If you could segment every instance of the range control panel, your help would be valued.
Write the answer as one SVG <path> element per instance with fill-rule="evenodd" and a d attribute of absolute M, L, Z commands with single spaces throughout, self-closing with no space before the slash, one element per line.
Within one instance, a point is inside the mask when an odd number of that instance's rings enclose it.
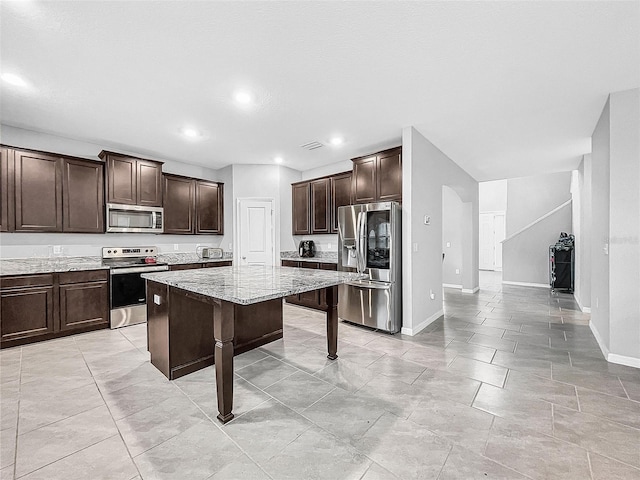
<path fill-rule="evenodd" d="M 157 256 L 157 247 L 153 246 L 146 247 L 102 247 L 102 258 L 120 258 L 143 257 L 153 257 Z"/>

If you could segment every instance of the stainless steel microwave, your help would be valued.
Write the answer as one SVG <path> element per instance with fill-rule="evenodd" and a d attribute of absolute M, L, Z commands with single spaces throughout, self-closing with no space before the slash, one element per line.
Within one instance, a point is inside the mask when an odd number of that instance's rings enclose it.
<path fill-rule="evenodd" d="M 113 232 L 136 233 L 163 233 L 164 227 L 163 207 L 154 207 L 130 205 L 116 204 L 108 203 L 106 213 L 107 225 L 106 232 Z"/>

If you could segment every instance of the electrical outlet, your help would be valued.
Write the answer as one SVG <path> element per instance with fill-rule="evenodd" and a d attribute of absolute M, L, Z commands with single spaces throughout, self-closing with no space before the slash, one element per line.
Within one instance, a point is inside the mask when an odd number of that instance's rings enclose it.
<path fill-rule="evenodd" d="M 332 247 L 332 244 L 330 243 L 327 244 L 327 248 L 329 251 Z"/>
<path fill-rule="evenodd" d="M 232 245 L 231 241 L 228 245 L 228 250 L 231 251 L 232 251 Z"/>
<path fill-rule="evenodd" d="M 458 276 L 460 274 L 460 270 L 459 269 L 455 269 L 455 272 Z"/>
<path fill-rule="evenodd" d="M 435 300 L 435 294 L 432 289 L 431 291 L 430 289 L 430 296 L 431 300 Z"/>
<path fill-rule="evenodd" d="M 174 244 L 174 251 L 180 250 L 179 249 L 179 244 Z"/>
<path fill-rule="evenodd" d="M 58 255 L 62 254 L 62 246 L 58 245 L 54 245 L 53 248 L 53 254 Z"/>
<path fill-rule="evenodd" d="M 418 252 L 418 243 L 413 243 L 413 252 Z"/>
<path fill-rule="evenodd" d="M 446 242 L 446 247 L 449 248 L 451 247 L 451 242 Z"/>
<path fill-rule="evenodd" d="M 425 225 L 430 225 L 431 221 L 431 217 L 429 215 L 425 215 L 423 221 Z"/>

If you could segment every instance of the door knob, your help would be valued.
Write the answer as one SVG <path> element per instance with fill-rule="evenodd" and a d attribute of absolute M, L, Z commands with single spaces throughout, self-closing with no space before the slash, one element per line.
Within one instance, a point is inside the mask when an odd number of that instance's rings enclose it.
<path fill-rule="evenodd" d="M 244 256 L 243 255 L 242 260 L 246 260 L 246 257 Z"/>

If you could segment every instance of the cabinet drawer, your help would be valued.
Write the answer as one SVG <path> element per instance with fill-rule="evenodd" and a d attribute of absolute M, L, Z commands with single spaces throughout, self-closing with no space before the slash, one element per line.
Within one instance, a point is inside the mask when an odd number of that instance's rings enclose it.
<path fill-rule="evenodd" d="M 0 286 L 4 289 L 8 288 L 25 287 L 48 286 L 53 286 L 54 280 L 54 274 L 40 274 L 38 275 L 24 275 L 12 277 L 4 277 L 0 279 Z"/>
<path fill-rule="evenodd" d="M 204 268 L 223 267 L 232 266 L 232 261 L 222 261 L 218 262 L 207 262 L 202 264 L 203 269 Z"/>
<path fill-rule="evenodd" d="M 107 281 L 109 277 L 109 270 L 90 270 L 88 271 L 82 271 L 64 272 L 58 274 L 59 284 L 64 284 L 83 283 L 97 281 Z"/>
<path fill-rule="evenodd" d="M 318 268 L 325 270 L 337 271 L 337 264 L 329 263 L 320 263 L 320 267 Z"/>
<path fill-rule="evenodd" d="M 190 264 L 182 264 L 170 265 L 169 268 L 170 271 L 175 271 L 193 269 L 197 269 L 202 268 L 202 264 L 198 263 L 192 263 Z"/>
<path fill-rule="evenodd" d="M 291 260 L 282 260 L 280 264 L 284 267 L 299 267 L 299 262 Z"/>

